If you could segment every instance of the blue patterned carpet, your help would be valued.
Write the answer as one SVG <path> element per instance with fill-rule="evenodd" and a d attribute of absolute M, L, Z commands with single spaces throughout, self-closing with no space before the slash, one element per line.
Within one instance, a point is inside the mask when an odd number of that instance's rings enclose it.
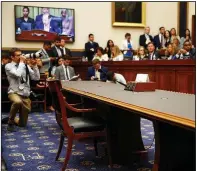
<path fill-rule="evenodd" d="M 31 113 L 29 116 L 28 124 L 27 128 L 18 128 L 18 132 L 11 133 L 7 131 L 7 125 L 2 125 L 2 153 L 5 160 L 8 166 L 8 171 L 35 171 L 39 170 L 58 171 L 62 168 L 63 161 L 66 150 L 67 141 L 66 140 L 60 156 L 60 161 L 55 161 L 55 158 L 59 143 L 60 134 L 60 130 L 56 122 L 54 113 Z M 73 146 L 73 152 L 66 171 L 109 171 L 107 159 L 107 156 L 105 156 L 103 143 L 99 143 L 99 157 L 95 156 L 94 148 L 92 142 L 75 142 Z M 115 171 L 150 171 L 153 163 L 154 155 L 154 142 L 153 145 L 148 151 L 148 158 L 147 162 L 139 164 L 140 163 L 134 163 L 132 168 L 128 168 L 124 166 L 115 165 L 113 169 Z M 152 122 L 144 119 L 141 119 L 141 125 L 142 135 L 145 148 L 149 147 L 152 143 L 154 136 Z"/>

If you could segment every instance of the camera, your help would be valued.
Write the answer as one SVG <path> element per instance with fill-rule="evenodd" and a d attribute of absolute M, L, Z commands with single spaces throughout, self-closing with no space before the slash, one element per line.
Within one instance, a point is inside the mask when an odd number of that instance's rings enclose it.
<path fill-rule="evenodd" d="M 33 58 L 33 59 L 42 57 L 42 53 L 41 52 L 37 52 L 37 53 L 24 54 L 22 55 L 26 58 Z"/>

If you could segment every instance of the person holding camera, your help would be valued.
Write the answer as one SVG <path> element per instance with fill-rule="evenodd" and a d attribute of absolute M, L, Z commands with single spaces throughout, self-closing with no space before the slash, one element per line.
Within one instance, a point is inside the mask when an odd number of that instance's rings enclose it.
<path fill-rule="evenodd" d="M 7 64 L 5 67 L 7 78 L 9 82 L 8 95 L 9 100 L 12 102 L 12 106 L 11 106 L 9 118 L 8 123 L 8 131 L 16 131 L 16 129 L 15 125 L 17 125 L 21 127 L 25 127 L 27 123 L 28 118 L 28 114 L 31 110 L 31 100 L 29 99 L 30 93 L 30 79 L 33 80 L 38 80 L 40 79 L 40 75 L 36 60 L 35 59 L 32 63 L 31 62 L 33 70 L 29 65 L 26 64 L 26 57 L 22 55 L 21 50 L 17 48 L 13 48 L 10 50 L 10 54 L 12 62 Z M 19 120 L 16 119 L 16 113 L 19 112 Z"/>

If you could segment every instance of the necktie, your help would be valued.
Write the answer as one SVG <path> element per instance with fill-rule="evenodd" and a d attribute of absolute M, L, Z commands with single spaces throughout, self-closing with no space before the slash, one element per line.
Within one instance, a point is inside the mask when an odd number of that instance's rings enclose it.
<path fill-rule="evenodd" d="M 163 35 L 161 35 L 161 49 L 163 46 Z"/>
<path fill-rule="evenodd" d="M 26 74 L 25 79 L 25 81 L 23 77 L 22 75 L 21 77 L 21 83 L 27 83 L 29 75 L 29 70 L 27 64 L 25 64 L 26 73 L 24 74 Z"/>
<path fill-rule="evenodd" d="M 64 47 L 63 50 L 63 54 L 66 55 L 66 52 Z"/>
<path fill-rule="evenodd" d="M 69 77 L 67 69 L 69 68 L 65 67 L 67 80 L 69 80 Z"/>

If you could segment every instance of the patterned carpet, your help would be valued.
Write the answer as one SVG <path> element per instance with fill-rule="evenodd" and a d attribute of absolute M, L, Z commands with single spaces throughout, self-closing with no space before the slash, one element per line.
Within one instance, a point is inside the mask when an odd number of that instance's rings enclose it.
<path fill-rule="evenodd" d="M 58 171 L 62 168 L 63 161 L 66 150 L 67 141 L 66 140 L 60 156 L 60 161 L 55 161 L 55 158 L 59 143 L 60 133 L 59 127 L 56 123 L 55 116 L 53 113 L 31 113 L 29 116 L 28 124 L 27 128 L 18 128 L 18 132 L 11 133 L 7 131 L 7 125 L 2 125 L 2 154 L 6 162 L 8 167 L 8 171 L 35 171 L 39 170 Z M 66 171 L 109 171 L 107 159 L 107 156 L 104 155 L 104 147 L 102 142 L 98 145 L 100 157 L 96 157 L 95 154 L 93 144 L 92 142 L 74 142 L 72 156 L 67 167 Z M 113 169 L 115 171 L 150 171 L 153 163 L 154 155 L 154 143 L 148 150 L 148 158 L 147 162 L 139 164 L 134 163 L 132 168 L 128 168 L 124 166 L 115 165 Z M 145 119 L 141 119 L 141 126 L 143 141 L 146 149 L 152 144 L 154 136 L 152 122 Z"/>

